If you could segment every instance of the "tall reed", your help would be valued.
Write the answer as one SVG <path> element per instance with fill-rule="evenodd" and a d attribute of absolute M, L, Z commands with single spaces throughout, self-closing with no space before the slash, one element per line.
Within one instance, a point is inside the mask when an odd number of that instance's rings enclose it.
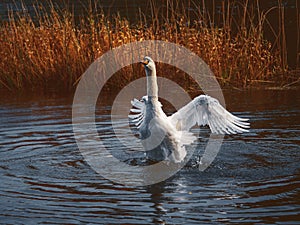
<path fill-rule="evenodd" d="M 138 16 L 140 21 L 132 23 L 118 15 L 113 16 L 104 14 L 102 10 L 95 6 L 90 5 L 88 16 L 82 16 L 77 22 L 74 13 L 66 9 L 58 9 L 50 3 L 50 11 L 40 4 L 34 4 L 35 13 L 34 18 L 25 9 L 20 12 L 9 12 L 9 21 L 2 21 L 0 28 L 0 87 L 11 90 L 22 89 L 51 88 L 55 87 L 73 89 L 76 85 L 81 75 L 94 60 L 112 48 L 134 41 L 151 40 L 165 40 L 185 46 L 201 57 L 210 67 L 221 84 L 243 87 L 259 82 L 274 80 L 287 72 L 286 46 L 284 38 L 284 13 L 280 6 L 280 0 L 278 2 L 280 28 L 277 43 L 272 43 L 264 39 L 263 31 L 268 24 L 267 15 L 272 9 L 265 11 L 259 10 L 259 1 L 256 0 L 256 5 L 250 4 L 248 0 L 241 3 L 232 0 L 224 1 L 218 15 L 222 17 L 216 23 L 216 13 L 209 11 L 204 1 L 199 5 L 192 1 L 188 2 L 190 8 L 195 9 L 191 12 L 181 5 L 181 1 L 167 0 L 166 5 L 163 7 L 151 1 L 150 19 L 141 9 Z M 120 86 L 143 75 L 142 71 L 133 66 L 125 68 L 120 72 L 122 79 L 116 79 L 112 85 Z M 173 79 L 178 79 L 178 74 L 171 68 L 167 67 Z M 162 65 L 158 65 L 158 70 L 162 69 Z M 189 86 L 188 81 L 184 85 Z"/>

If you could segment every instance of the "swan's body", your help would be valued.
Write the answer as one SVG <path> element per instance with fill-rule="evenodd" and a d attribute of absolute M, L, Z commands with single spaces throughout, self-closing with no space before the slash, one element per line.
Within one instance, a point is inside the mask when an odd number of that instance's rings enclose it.
<path fill-rule="evenodd" d="M 144 64 L 147 77 L 147 96 L 144 96 L 141 101 L 135 99 L 131 102 L 134 107 L 130 112 L 137 113 L 129 116 L 137 127 L 144 147 L 146 151 L 147 158 L 154 161 L 169 160 L 176 163 L 183 161 L 186 155 L 185 145 L 191 144 L 196 138 L 188 131 L 195 125 L 208 125 L 213 133 L 218 134 L 233 134 L 247 132 L 249 127 L 248 119 L 244 119 L 234 116 L 221 106 L 217 100 L 207 95 L 201 95 L 195 98 L 189 103 L 171 116 L 166 116 L 161 107 L 162 106 L 158 99 L 158 90 L 156 72 L 154 61 L 149 57 L 145 57 L 142 63 Z"/>

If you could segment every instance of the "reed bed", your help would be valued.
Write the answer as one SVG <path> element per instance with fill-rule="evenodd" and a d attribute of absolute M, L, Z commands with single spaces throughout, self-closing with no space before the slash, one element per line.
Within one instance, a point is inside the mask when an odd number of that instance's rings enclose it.
<path fill-rule="evenodd" d="M 234 1 L 223 1 L 221 16 L 217 25 L 213 14 L 206 9 L 204 1 L 200 5 L 190 2 L 190 7 L 194 7 L 193 14 L 180 5 L 180 1 L 167 1 L 166 7 L 158 6 L 152 0 L 150 13 L 146 14 L 140 10 L 139 21 L 132 23 L 118 15 L 109 16 L 96 6 L 90 6 L 88 16 L 77 17 L 69 10 L 56 8 L 49 2 L 50 10 L 39 4 L 34 4 L 35 15 L 29 14 L 26 9 L 20 12 L 10 12 L 8 21 L 2 21 L 0 28 L 0 87 L 9 90 L 60 88 L 70 90 L 74 89 L 82 74 L 93 61 L 112 48 L 134 41 L 151 40 L 165 40 L 179 44 L 188 48 L 201 57 L 210 67 L 221 84 L 238 87 L 245 87 L 260 83 L 278 81 L 287 83 L 295 81 L 295 77 L 288 76 L 289 69 L 287 64 L 284 31 L 284 20 L 281 7 L 277 7 L 281 28 L 276 34 L 276 42 L 272 43 L 264 39 L 264 29 L 268 24 L 267 15 L 272 9 L 261 11 L 254 5 L 250 5 L 247 0 L 242 5 Z M 130 81 L 145 75 L 142 70 L 134 65 L 121 70 L 111 83 L 111 87 L 121 87 Z M 181 81 L 183 86 L 189 86 L 191 82 L 188 77 L 182 73 L 178 73 L 172 68 L 158 64 L 158 70 L 169 70 L 164 74 L 169 74 L 170 79 Z M 235 4 L 238 4 L 239 11 L 233 11 Z"/>

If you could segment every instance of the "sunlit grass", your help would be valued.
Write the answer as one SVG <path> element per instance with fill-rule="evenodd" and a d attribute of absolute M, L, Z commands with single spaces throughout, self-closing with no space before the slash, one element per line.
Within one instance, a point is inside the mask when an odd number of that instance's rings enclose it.
<path fill-rule="evenodd" d="M 112 48 L 134 41 L 151 40 L 165 40 L 185 46 L 201 57 L 210 67 L 221 84 L 239 87 L 244 87 L 265 81 L 284 80 L 288 70 L 282 33 L 278 33 L 278 39 L 276 43 L 271 43 L 265 40 L 263 35 L 264 27 L 267 22 L 266 17 L 267 11 L 262 12 L 256 11 L 248 5 L 247 0 L 243 6 L 237 21 L 232 19 L 232 5 L 237 3 L 228 1 L 227 5 L 223 5 L 221 15 L 223 15 L 222 26 L 216 26 L 208 11 L 195 5 L 193 20 L 184 9 L 179 10 L 169 5 L 164 12 L 165 18 L 159 18 L 158 13 L 163 9 L 159 9 L 153 4 L 151 21 L 142 13 L 140 13 L 140 20 L 133 24 L 119 16 L 107 16 L 91 7 L 88 15 L 75 22 L 75 15 L 67 10 L 60 10 L 50 5 L 51 9 L 47 11 L 40 5 L 35 5 L 36 14 L 34 18 L 25 11 L 17 13 L 9 13 L 9 21 L 2 21 L 0 28 L 0 86 L 9 90 L 47 88 L 56 88 L 74 89 L 82 74 L 94 60 Z M 145 75 L 140 70 L 133 67 L 125 67 L 121 72 L 122 78 L 114 80 L 114 86 L 122 86 L 126 82 Z M 180 74 L 176 74 L 172 68 L 168 68 L 170 76 L 176 80 Z M 158 65 L 158 70 L 162 70 L 162 65 Z"/>

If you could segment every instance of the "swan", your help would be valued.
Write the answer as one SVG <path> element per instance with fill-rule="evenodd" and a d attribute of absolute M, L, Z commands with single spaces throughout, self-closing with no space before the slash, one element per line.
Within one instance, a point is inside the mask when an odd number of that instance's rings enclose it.
<path fill-rule="evenodd" d="M 202 126 L 208 125 L 212 133 L 217 134 L 233 134 L 245 132 L 249 132 L 248 128 L 250 124 L 247 119 L 237 117 L 228 112 L 216 99 L 207 95 L 199 95 L 172 115 L 168 116 L 162 111 L 162 105 L 158 99 L 158 89 L 155 62 L 147 55 L 141 62 L 144 66 L 147 80 L 147 95 L 140 100 L 134 99 L 131 102 L 132 105 L 131 112 L 128 117 L 135 125 L 138 130 L 139 136 L 146 151 L 147 160 L 158 161 L 167 160 L 175 163 L 179 163 L 183 161 L 186 155 L 186 151 L 185 146 L 190 144 L 197 139 L 189 130 L 195 125 Z"/>

